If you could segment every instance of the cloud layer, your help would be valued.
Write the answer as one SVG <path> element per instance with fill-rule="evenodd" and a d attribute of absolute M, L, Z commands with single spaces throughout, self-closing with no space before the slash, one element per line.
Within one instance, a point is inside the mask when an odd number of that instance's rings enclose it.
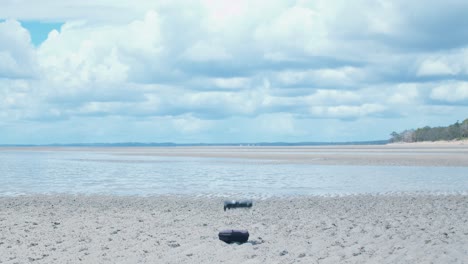
<path fill-rule="evenodd" d="M 341 141 L 386 138 L 391 131 L 426 125 L 445 125 L 468 116 L 468 20 L 464 14 L 468 13 L 467 1 L 446 1 L 443 5 L 437 2 L 413 1 L 410 5 L 405 1 L 264 1 L 159 1 L 155 4 L 144 1 L 114 1 L 100 0 L 85 4 L 80 1 L 40 1 L 5 1 L 0 13 L 0 56 L 0 143 L 103 142 L 120 141 L 229 142 L 244 141 Z M 31 43 L 30 33 L 20 25 L 22 20 L 64 22 L 60 30 L 52 30 L 45 41 L 36 48 Z"/>

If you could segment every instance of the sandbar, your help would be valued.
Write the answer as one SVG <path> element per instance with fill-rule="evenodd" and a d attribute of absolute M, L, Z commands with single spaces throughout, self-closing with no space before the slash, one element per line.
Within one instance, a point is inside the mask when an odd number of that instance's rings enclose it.
<path fill-rule="evenodd" d="M 456 141 L 454 142 L 442 142 L 404 143 L 381 145 L 348 145 L 326 146 L 304 146 L 282 147 L 249 146 L 209 147 L 1 147 L 0 151 L 32 151 L 39 152 L 74 151 L 128 156 L 141 157 L 153 156 L 158 157 L 179 157 L 212 158 L 246 159 L 261 162 L 284 163 L 300 163 L 324 165 L 393 166 L 419 166 L 468 167 L 468 143 L 464 141 Z"/>

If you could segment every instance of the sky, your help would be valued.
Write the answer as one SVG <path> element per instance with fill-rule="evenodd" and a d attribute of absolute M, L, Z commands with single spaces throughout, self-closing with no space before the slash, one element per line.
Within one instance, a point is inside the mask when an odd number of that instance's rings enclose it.
<path fill-rule="evenodd" d="M 165 142 L 188 143 L 267 142 L 302 142 L 359 141 L 388 139 L 391 132 L 426 126 L 445 126 L 468 117 L 468 0 L 433 1 L 429 0 L 299 0 L 295 1 L 253 0 L 164 0 L 154 1 L 132 0 L 59 1 L 51 0 L 0 0 L 0 144 L 28 144 L 114 142 Z"/>

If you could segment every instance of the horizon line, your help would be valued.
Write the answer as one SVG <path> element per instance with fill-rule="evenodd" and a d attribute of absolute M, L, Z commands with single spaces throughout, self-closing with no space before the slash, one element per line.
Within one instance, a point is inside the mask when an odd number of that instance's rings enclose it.
<path fill-rule="evenodd" d="M 86 143 L 59 143 L 37 144 L 0 144 L 0 147 L 54 147 L 52 146 L 61 147 L 88 147 L 92 146 L 101 147 L 110 147 L 114 146 L 119 147 L 131 146 L 166 147 L 189 146 L 302 146 L 325 145 L 354 145 L 352 144 L 361 145 L 381 145 L 389 143 L 389 139 L 385 140 L 352 141 L 340 141 L 306 142 L 265 142 L 241 142 L 219 143 L 205 143 L 201 142 L 195 143 L 185 143 L 163 142 L 116 142 L 106 143 L 102 142 Z"/>

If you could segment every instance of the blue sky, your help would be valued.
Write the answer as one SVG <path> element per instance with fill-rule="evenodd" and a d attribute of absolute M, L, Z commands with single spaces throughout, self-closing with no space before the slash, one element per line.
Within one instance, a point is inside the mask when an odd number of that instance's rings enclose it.
<path fill-rule="evenodd" d="M 276 141 L 294 142 L 307 141 L 350 141 L 388 139 L 390 132 L 429 125 L 434 126 L 446 125 L 468 118 L 468 29 L 468 2 L 456 0 L 441 1 L 377 1 L 365 0 L 343 1 L 314 0 L 280 1 L 255 0 L 223 1 L 204 0 L 192 1 L 118 1 L 98 0 L 87 3 L 77 0 L 61 1 L 5 0 L 0 11 L 0 144 L 111 142 L 245 142 Z"/>
<path fill-rule="evenodd" d="M 60 27 L 65 23 L 55 22 L 44 22 L 36 20 L 32 20 L 34 21 L 20 21 L 22 27 L 28 30 L 29 33 L 31 38 L 31 43 L 36 47 L 43 43 L 48 37 L 49 31 L 50 33 L 53 29 L 54 30 L 60 31 Z"/>

